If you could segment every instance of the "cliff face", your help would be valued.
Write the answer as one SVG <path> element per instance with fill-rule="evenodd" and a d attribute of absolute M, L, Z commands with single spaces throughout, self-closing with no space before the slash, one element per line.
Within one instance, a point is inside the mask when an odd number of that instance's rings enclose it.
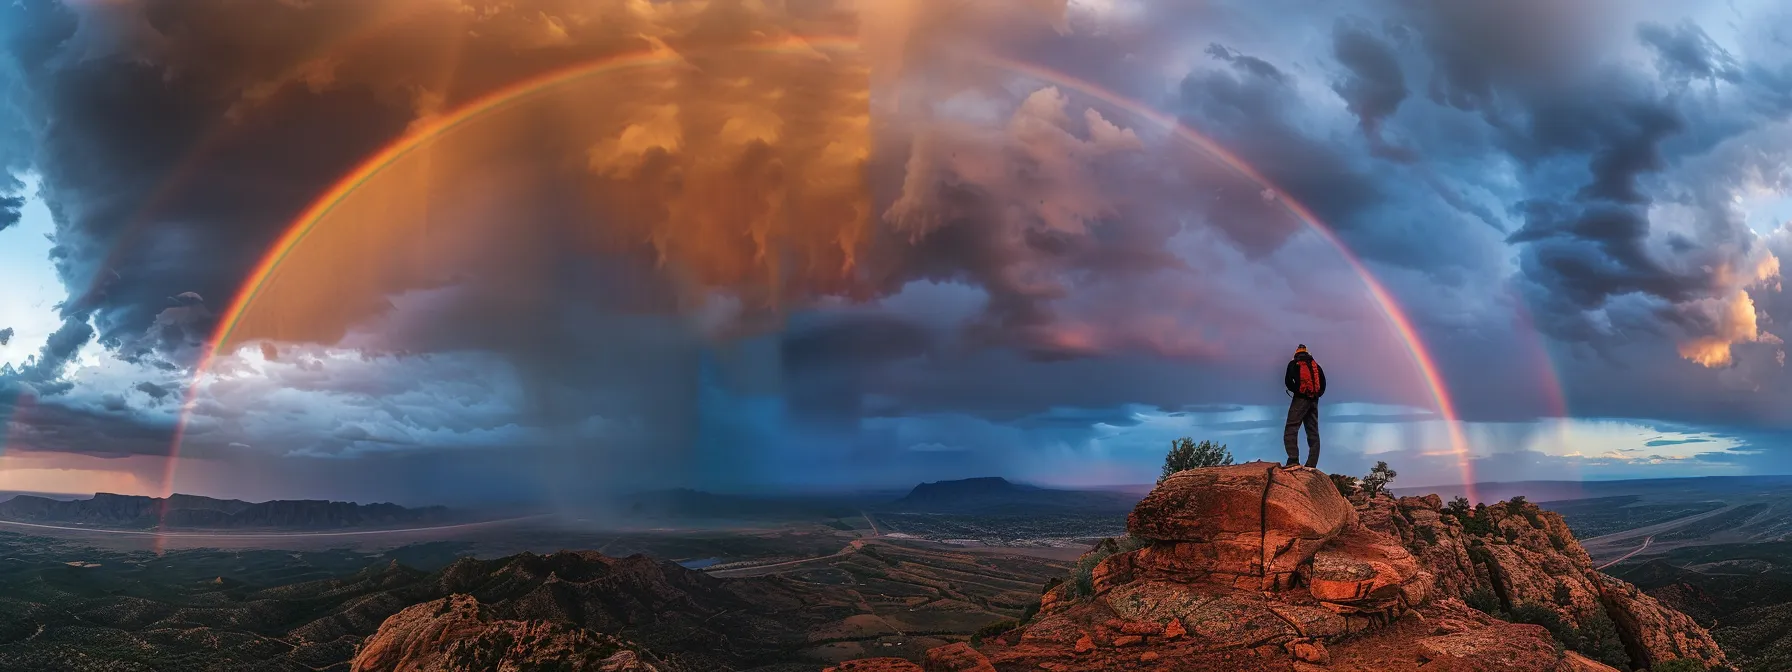
<path fill-rule="evenodd" d="M 1611 631 L 1631 667 L 1643 669 L 1674 659 L 1698 659 L 1713 667 L 1728 665 L 1723 653 L 1706 630 L 1694 620 L 1625 583 L 1597 571 L 1560 516 L 1527 502 L 1505 502 L 1488 507 L 1451 512 L 1435 496 L 1369 500 L 1361 503 L 1363 526 L 1398 539 L 1435 571 L 1437 593 L 1463 599 L 1494 600 L 1503 611 L 1551 612 L 1583 637 Z"/>
<path fill-rule="evenodd" d="M 1581 648 L 1626 668 L 1640 669 L 1677 658 L 1695 658 L 1715 666 L 1726 662 L 1708 634 L 1689 619 L 1623 583 L 1597 573 L 1560 518 L 1529 504 L 1499 505 L 1465 517 L 1446 512 L 1437 497 L 1345 500 L 1322 472 L 1257 462 L 1183 472 L 1168 479 L 1136 506 L 1128 520 L 1129 540 L 1098 545 L 1078 564 L 1089 571 L 1047 589 L 1037 616 L 975 649 L 963 644 L 932 650 L 921 668 L 929 672 L 1050 670 L 1060 672 L 1107 670 L 1501 670 L 1599 672 L 1619 669 L 1572 650 Z M 840 665 L 837 670 L 914 670 L 913 663 L 876 658 Z M 1530 623 L 1511 623 L 1467 605 L 1471 604 Z"/>

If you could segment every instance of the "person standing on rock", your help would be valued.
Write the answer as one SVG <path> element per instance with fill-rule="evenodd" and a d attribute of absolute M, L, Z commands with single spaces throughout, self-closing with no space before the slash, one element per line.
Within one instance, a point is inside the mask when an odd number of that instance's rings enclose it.
<path fill-rule="evenodd" d="M 1284 385 L 1292 397 L 1284 432 L 1284 445 L 1287 455 L 1286 467 L 1300 467 L 1297 440 L 1300 428 L 1304 423 L 1309 451 L 1305 467 L 1316 468 L 1320 450 L 1320 441 L 1318 423 L 1318 400 L 1326 391 L 1326 381 L 1323 369 L 1313 358 L 1304 344 L 1299 344 L 1286 369 Z"/>

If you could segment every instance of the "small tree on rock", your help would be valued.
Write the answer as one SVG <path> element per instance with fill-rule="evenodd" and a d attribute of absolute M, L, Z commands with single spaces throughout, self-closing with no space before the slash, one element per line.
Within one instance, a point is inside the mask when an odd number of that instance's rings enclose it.
<path fill-rule="evenodd" d="M 1466 520 L 1473 514 L 1473 508 L 1469 501 L 1463 496 L 1456 496 L 1447 506 L 1447 512 L 1455 516 L 1460 520 Z"/>
<path fill-rule="evenodd" d="M 1360 485 L 1357 478 L 1341 474 L 1328 474 L 1330 479 L 1341 495 L 1348 497 L 1359 491 Z"/>
<path fill-rule="evenodd" d="M 1172 441 L 1172 448 L 1166 456 L 1159 484 L 1174 474 L 1182 471 L 1205 467 L 1233 465 L 1233 458 L 1225 444 L 1216 444 L 1207 440 L 1197 443 L 1187 436 Z"/>
<path fill-rule="evenodd" d="M 1371 499 L 1383 493 L 1387 485 L 1392 482 L 1397 475 L 1396 471 L 1390 468 L 1385 461 L 1378 461 L 1375 466 L 1366 476 L 1361 479 L 1361 488 Z"/>
<path fill-rule="evenodd" d="M 1519 495 L 1511 498 L 1507 503 L 1506 507 L 1509 513 L 1516 515 L 1521 514 L 1524 510 L 1527 501 L 1525 496 Z"/>

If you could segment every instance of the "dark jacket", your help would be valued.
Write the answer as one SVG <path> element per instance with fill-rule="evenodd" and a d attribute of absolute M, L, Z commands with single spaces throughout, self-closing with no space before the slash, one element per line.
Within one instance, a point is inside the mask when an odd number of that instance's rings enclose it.
<path fill-rule="evenodd" d="M 1313 359 L 1309 353 L 1297 353 L 1287 366 L 1285 376 L 1285 386 L 1288 391 L 1297 396 L 1302 396 L 1299 392 L 1299 374 L 1298 363 L 1302 361 L 1312 361 Z M 1319 381 L 1319 394 L 1311 398 L 1316 398 L 1324 395 L 1326 388 L 1326 378 L 1322 367 L 1314 361 L 1314 366 L 1317 372 Z"/>

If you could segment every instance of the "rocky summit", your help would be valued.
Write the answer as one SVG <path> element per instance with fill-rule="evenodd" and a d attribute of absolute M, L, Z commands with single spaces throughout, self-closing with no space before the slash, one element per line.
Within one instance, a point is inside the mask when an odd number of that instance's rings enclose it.
<path fill-rule="evenodd" d="M 1047 587 L 1036 616 L 974 647 L 963 642 L 931 650 L 922 662 L 888 658 L 848 661 L 830 670 L 981 672 L 1132 670 L 1589 672 L 1648 669 L 1669 661 L 1692 658 L 1710 669 L 1726 669 L 1727 661 L 1708 633 L 1689 618 L 1624 583 L 1597 572 L 1560 517 L 1521 500 L 1488 506 L 1443 505 L 1438 497 L 1344 496 L 1323 472 L 1256 462 L 1175 473 L 1140 501 L 1128 517 L 1128 538 L 1104 541 L 1082 557 L 1077 575 Z"/>

